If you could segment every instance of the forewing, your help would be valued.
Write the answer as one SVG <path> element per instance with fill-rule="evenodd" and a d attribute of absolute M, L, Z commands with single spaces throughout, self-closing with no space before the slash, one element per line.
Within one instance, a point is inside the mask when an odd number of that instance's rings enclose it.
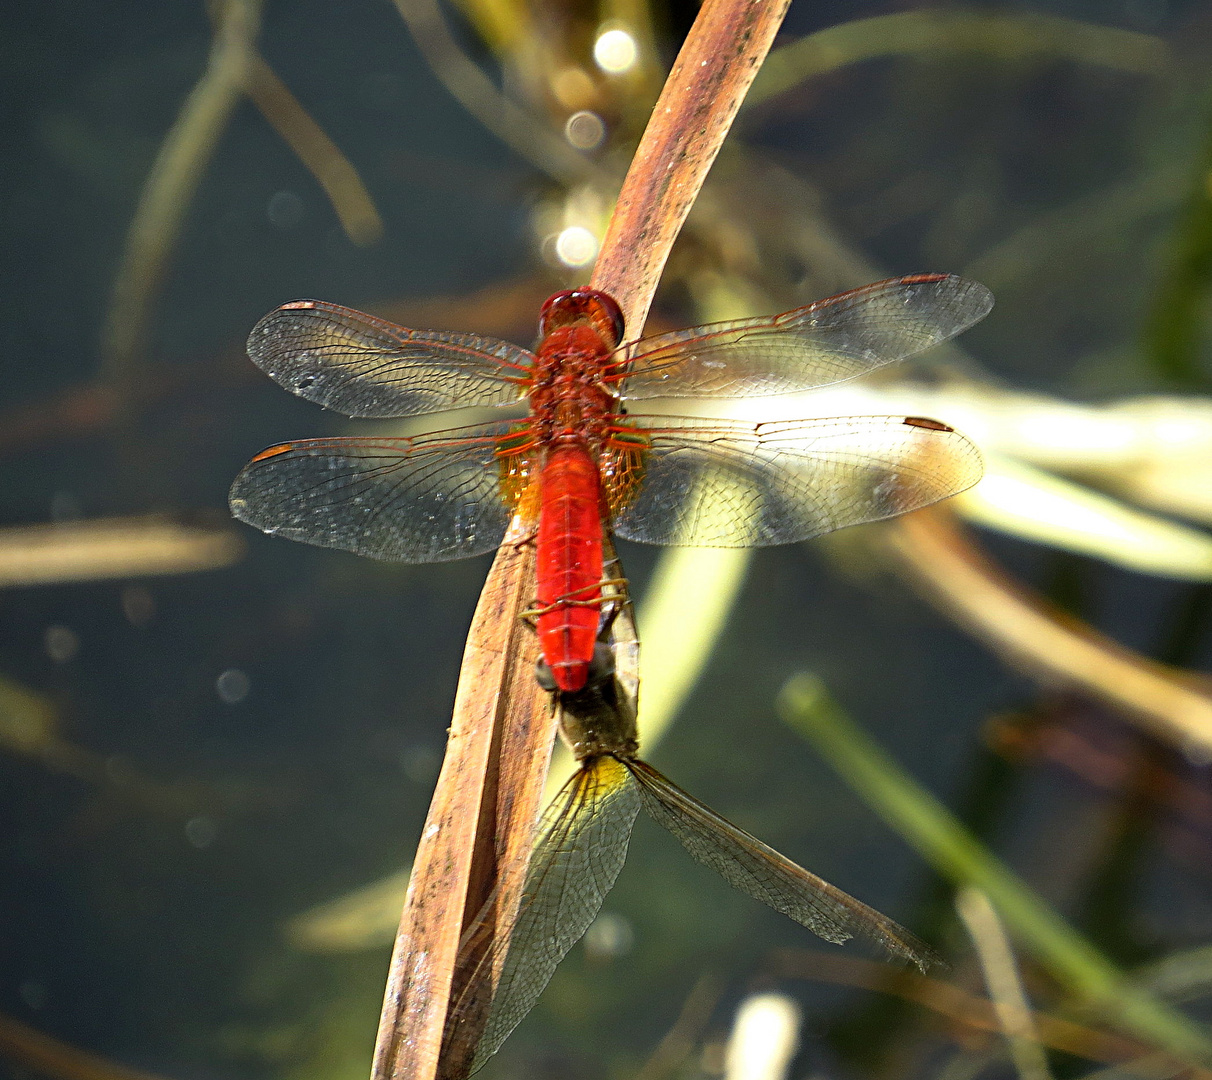
<path fill-rule="evenodd" d="M 516 427 L 505 423 L 450 430 L 413 438 L 346 438 L 303 440 L 272 447 L 255 457 L 236 477 L 228 498 L 232 515 L 270 534 L 379 559 L 424 563 L 456 559 L 495 550 L 503 536 L 512 511 L 502 495 L 497 457 L 498 440 L 512 434 Z"/>
<path fill-rule="evenodd" d="M 380 418 L 413 416 L 468 406 L 496 406 L 518 401 L 533 358 L 529 352 L 507 342 L 471 334 L 408 329 L 357 311 L 321 301 L 303 300 L 284 305 L 259 320 L 246 343 L 250 359 L 277 382 L 299 396 L 352 417 Z"/>
<path fill-rule="evenodd" d="M 462 998 L 475 1001 L 480 982 L 497 975 L 496 989 L 470 1071 L 478 1070 L 532 1008 L 563 957 L 582 936 L 597 915 L 624 862 L 629 839 L 641 798 L 627 768 L 608 756 L 584 766 L 565 786 L 544 817 L 505 958 L 489 953 L 480 962 Z M 447 1022 L 444 1044 L 449 1044 L 464 1018 L 456 1001 Z"/>
<path fill-rule="evenodd" d="M 638 782 L 644 809 L 660 824 L 671 832 L 696 860 L 716 871 L 731 885 L 798 922 L 829 942 L 841 943 L 856 935 L 876 942 L 894 956 L 911 961 L 924 971 L 932 964 L 941 962 L 931 948 L 897 923 L 796 864 L 704 805 L 644 762 L 635 760 L 626 763 Z"/>
<path fill-rule="evenodd" d="M 713 324 L 641 340 L 623 385 L 622 398 L 636 400 L 663 397 L 755 397 L 797 392 L 853 378 L 888 363 L 919 353 L 956 335 L 983 318 L 992 309 L 993 297 L 983 285 L 951 275 L 928 274 L 892 279 L 847 292 L 780 315 Z"/>
<path fill-rule="evenodd" d="M 647 450 L 614 450 L 623 465 L 615 464 L 613 530 L 623 538 L 651 543 L 716 547 L 766 546 L 799 541 L 850 525 L 883 519 L 933 503 L 964 490 L 979 481 L 983 469 L 978 449 L 961 434 L 938 422 L 908 417 L 851 417 L 757 423 L 686 418 L 628 416 L 647 443 Z"/>

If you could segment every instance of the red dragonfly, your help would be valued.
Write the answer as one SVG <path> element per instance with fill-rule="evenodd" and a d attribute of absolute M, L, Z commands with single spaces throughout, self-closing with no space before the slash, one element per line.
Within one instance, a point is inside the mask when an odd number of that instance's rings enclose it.
<path fill-rule="evenodd" d="M 657 398 L 739 398 L 793 393 L 852 378 L 951 338 L 989 313 L 993 298 L 983 286 L 951 275 L 919 274 L 869 285 L 783 314 L 708 325 L 625 343 L 621 310 L 609 295 L 587 288 L 555 293 L 541 308 L 536 351 L 473 334 L 407 329 L 344 307 L 313 300 L 289 302 L 263 318 L 249 335 L 248 352 L 258 366 L 291 392 L 355 418 L 413 417 L 473 406 L 529 406 L 528 416 L 405 438 L 328 438 L 283 443 L 259 453 L 236 478 L 229 495 L 233 515 L 269 533 L 382 559 L 421 563 L 473 556 L 497 548 L 515 512 L 537 532 L 536 626 L 541 650 L 558 688 L 569 693 L 585 687 L 598 629 L 605 529 L 631 541 L 728 547 L 781 545 L 925 506 L 970 487 L 981 475 L 980 455 L 968 440 L 943 423 L 914 417 L 849 417 L 760 423 L 628 414 L 624 403 Z"/>

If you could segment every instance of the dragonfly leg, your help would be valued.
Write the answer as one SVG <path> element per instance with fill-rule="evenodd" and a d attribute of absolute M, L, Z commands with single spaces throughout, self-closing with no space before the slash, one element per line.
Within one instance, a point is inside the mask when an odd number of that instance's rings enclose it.
<path fill-rule="evenodd" d="M 546 604 L 532 607 L 521 612 L 518 617 L 532 623 L 538 617 L 568 607 L 604 607 L 626 599 L 626 596 L 596 596 L 579 599 L 578 595 L 610 586 L 625 588 L 626 580 L 622 578 L 609 578 L 563 595 Z"/>
<path fill-rule="evenodd" d="M 514 523 L 503 540 L 502 545 L 509 544 L 516 550 L 529 546 L 534 548 L 537 543 L 537 524 L 520 524 Z"/>
<path fill-rule="evenodd" d="M 537 617 L 558 609 L 568 607 L 596 607 L 601 611 L 594 656 L 590 663 L 589 682 L 598 688 L 611 680 L 615 666 L 613 650 L 610 644 L 612 628 L 618 616 L 630 603 L 626 578 L 605 578 L 600 584 L 601 588 L 612 587 L 615 591 L 609 594 L 582 600 L 574 599 L 578 590 L 548 604 L 523 611 L 519 616 L 532 630 L 537 630 Z M 559 688 L 551 669 L 544 657 L 537 661 L 536 673 L 539 683 L 546 690 L 555 692 Z"/>

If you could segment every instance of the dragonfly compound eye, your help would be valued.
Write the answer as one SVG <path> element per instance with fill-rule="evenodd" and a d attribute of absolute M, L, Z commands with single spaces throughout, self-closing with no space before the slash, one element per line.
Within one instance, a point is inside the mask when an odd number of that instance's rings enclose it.
<path fill-rule="evenodd" d="M 589 323 L 611 349 L 623 341 L 624 321 L 620 307 L 614 299 L 605 293 L 587 288 L 557 292 L 545 302 L 541 310 L 539 322 L 539 334 L 544 337 L 556 328 L 582 323 Z"/>
<path fill-rule="evenodd" d="M 542 689 L 548 692 L 555 692 L 559 688 L 555 678 L 554 672 L 546 660 L 540 657 L 536 662 L 535 669 L 536 680 Z"/>

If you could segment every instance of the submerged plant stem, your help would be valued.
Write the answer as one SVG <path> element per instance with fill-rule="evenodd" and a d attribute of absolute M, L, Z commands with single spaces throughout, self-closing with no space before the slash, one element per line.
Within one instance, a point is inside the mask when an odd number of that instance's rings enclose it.
<path fill-rule="evenodd" d="M 1155 36 L 1041 13 L 956 10 L 941 8 L 880 15 L 828 27 L 773 52 L 747 103 L 754 107 L 810 78 L 828 74 L 850 64 L 886 56 L 968 53 L 1013 64 L 1031 58 L 1043 61 L 1060 58 L 1142 75 L 1163 75 L 1169 70 L 1170 54 L 1166 44 Z"/>
<path fill-rule="evenodd" d="M 971 885 L 985 892 L 1019 943 L 1074 996 L 1095 1008 L 1127 1030 L 1183 1060 L 1206 1065 L 1212 1061 L 1212 1042 L 1197 1024 L 1132 983 L 1089 942 L 1079 934 L 962 826 L 938 800 L 922 788 L 843 713 L 816 677 L 801 674 L 788 682 L 779 699 L 783 720 L 805 737 L 858 794 L 941 873 L 957 885 Z"/>

